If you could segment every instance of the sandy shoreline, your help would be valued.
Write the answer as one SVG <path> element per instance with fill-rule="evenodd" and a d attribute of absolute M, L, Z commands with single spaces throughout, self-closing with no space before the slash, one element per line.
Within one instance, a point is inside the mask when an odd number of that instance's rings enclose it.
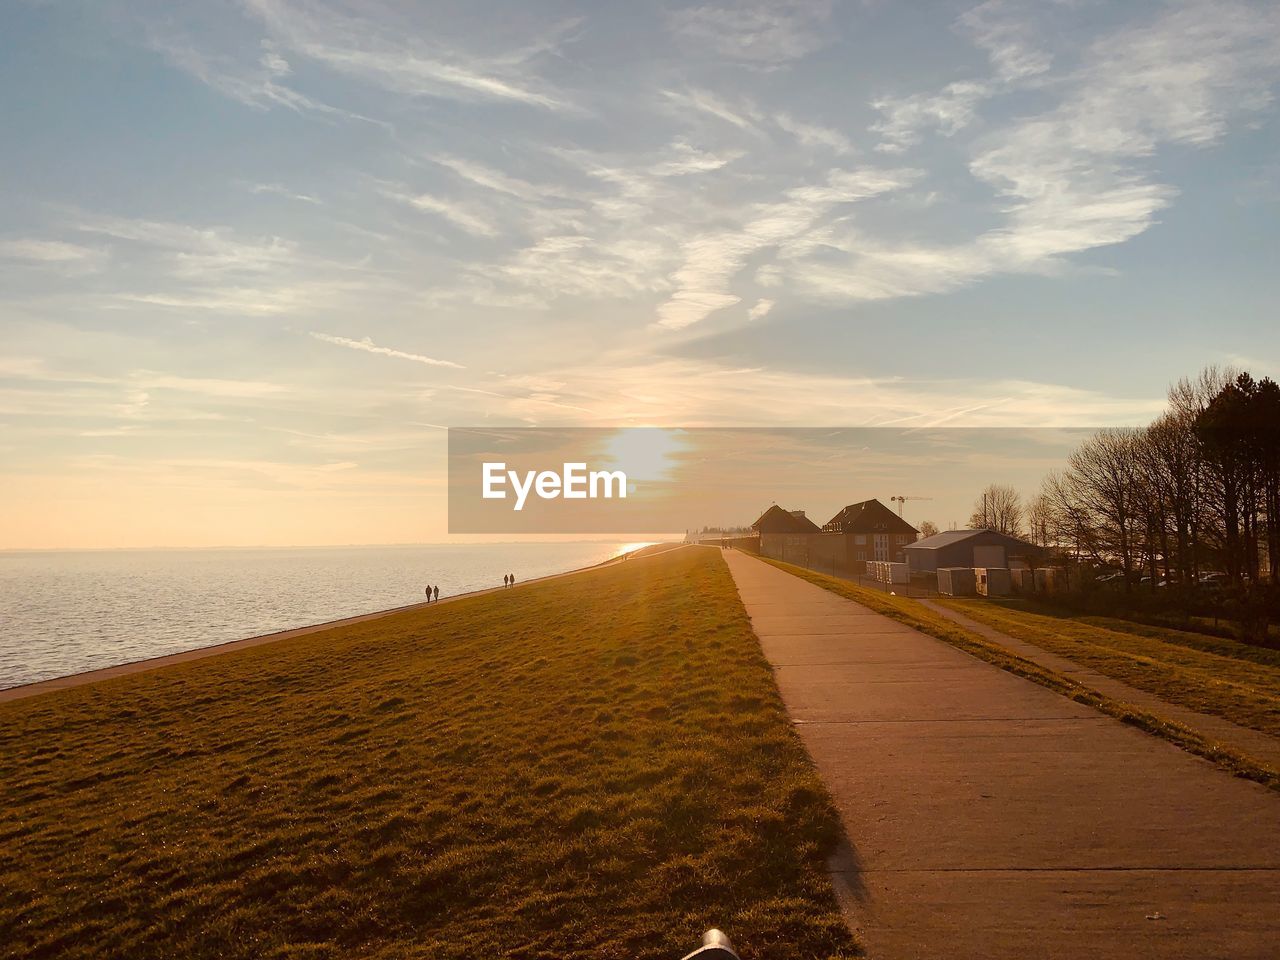
<path fill-rule="evenodd" d="M 513 589 L 517 590 L 537 583 L 577 574 L 621 562 L 630 556 L 652 548 L 646 547 L 592 565 L 528 580 L 517 584 L 514 588 L 495 587 L 472 591 L 442 598 L 429 604 L 425 601 L 335 620 L 211 645 L 189 650 L 0 689 L 0 703 L 15 701 L 53 691 L 67 689 L 117 677 L 144 672 L 174 664 L 209 658 L 238 650 L 302 636 L 472 597 Z M 678 548 L 684 544 L 656 544 L 666 549 Z"/>

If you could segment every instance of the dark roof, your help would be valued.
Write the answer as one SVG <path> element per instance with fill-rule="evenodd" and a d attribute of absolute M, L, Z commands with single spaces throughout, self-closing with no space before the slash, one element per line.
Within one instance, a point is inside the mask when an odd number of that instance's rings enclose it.
<path fill-rule="evenodd" d="M 990 528 L 945 531 L 907 545 L 907 549 L 914 550 L 923 550 L 940 549 L 955 543 L 964 541 L 983 534 L 988 534 L 1000 539 L 1008 546 L 1014 546 L 1033 551 L 1039 551 L 1043 549 L 1025 540 L 991 529 Z"/>
<path fill-rule="evenodd" d="M 830 532 L 849 533 L 919 533 L 916 529 L 875 498 L 846 506 L 829 521 L 823 529 Z"/>
<path fill-rule="evenodd" d="M 751 526 L 761 533 L 785 533 L 800 534 L 821 532 L 816 524 L 804 517 L 798 517 L 774 504 Z"/>

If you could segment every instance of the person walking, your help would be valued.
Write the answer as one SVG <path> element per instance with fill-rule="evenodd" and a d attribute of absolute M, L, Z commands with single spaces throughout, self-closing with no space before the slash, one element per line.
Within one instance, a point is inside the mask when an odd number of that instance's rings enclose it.
<path fill-rule="evenodd" d="M 509 585 L 514 587 L 515 579 L 514 574 L 508 574 Z"/>
<path fill-rule="evenodd" d="M 432 598 L 432 585 L 427 585 L 425 590 L 426 598 L 426 602 L 430 603 Z"/>
<path fill-rule="evenodd" d="M 504 588 L 509 587 L 509 578 L 507 574 L 504 574 L 503 579 L 504 584 Z"/>
<path fill-rule="evenodd" d="M 439 586 L 437 585 L 433 587 L 434 593 L 434 599 L 437 603 L 439 601 L 440 591 Z"/>

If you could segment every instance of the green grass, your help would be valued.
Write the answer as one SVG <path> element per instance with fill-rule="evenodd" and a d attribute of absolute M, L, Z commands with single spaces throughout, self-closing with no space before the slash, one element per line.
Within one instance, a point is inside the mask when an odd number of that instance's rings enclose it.
<path fill-rule="evenodd" d="M 1100 617 L 1076 617 L 1041 608 L 1023 601 L 940 600 L 942 604 L 1009 635 L 1065 657 L 1166 700 L 1280 737 L 1280 651 L 1255 647 L 1224 638 Z"/>
<path fill-rule="evenodd" d="M 27 958 L 476 958 L 677 958 L 695 946 L 704 927 L 722 926 L 749 960 L 853 956 L 858 950 L 838 911 L 824 861 L 839 839 L 838 818 L 788 719 L 719 553 L 689 548 L 568 577 L 0 706 L 0 953 Z"/>
<path fill-rule="evenodd" d="M 1254 759 L 1222 745 L 1181 724 L 1105 695 L 1066 676 L 1020 656 L 910 599 L 867 588 L 777 560 L 766 559 L 771 564 L 943 641 L 996 666 L 1167 740 L 1192 753 L 1210 760 L 1237 776 L 1254 780 L 1280 792 L 1280 772 Z"/>

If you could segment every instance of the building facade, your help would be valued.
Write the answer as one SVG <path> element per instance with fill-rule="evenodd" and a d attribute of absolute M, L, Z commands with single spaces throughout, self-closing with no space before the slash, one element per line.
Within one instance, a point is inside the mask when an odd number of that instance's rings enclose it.
<path fill-rule="evenodd" d="M 847 562 L 851 565 L 873 561 L 905 562 L 905 548 L 917 540 L 919 535 L 916 529 L 877 499 L 871 499 L 846 506 L 821 528 L 824 534 L 835 534 L 845 538 L 844 551 Z"/>
<path fill-rule="evenodd" d="M 810 551 L 810 540 L 820 533 L 819 527 L 806 517 L 803 510 L 789 511 L 775 505 L 764 512 L 751 526 L 759 534 L 759 551 L 762 556 L 807 566 Z"/>

